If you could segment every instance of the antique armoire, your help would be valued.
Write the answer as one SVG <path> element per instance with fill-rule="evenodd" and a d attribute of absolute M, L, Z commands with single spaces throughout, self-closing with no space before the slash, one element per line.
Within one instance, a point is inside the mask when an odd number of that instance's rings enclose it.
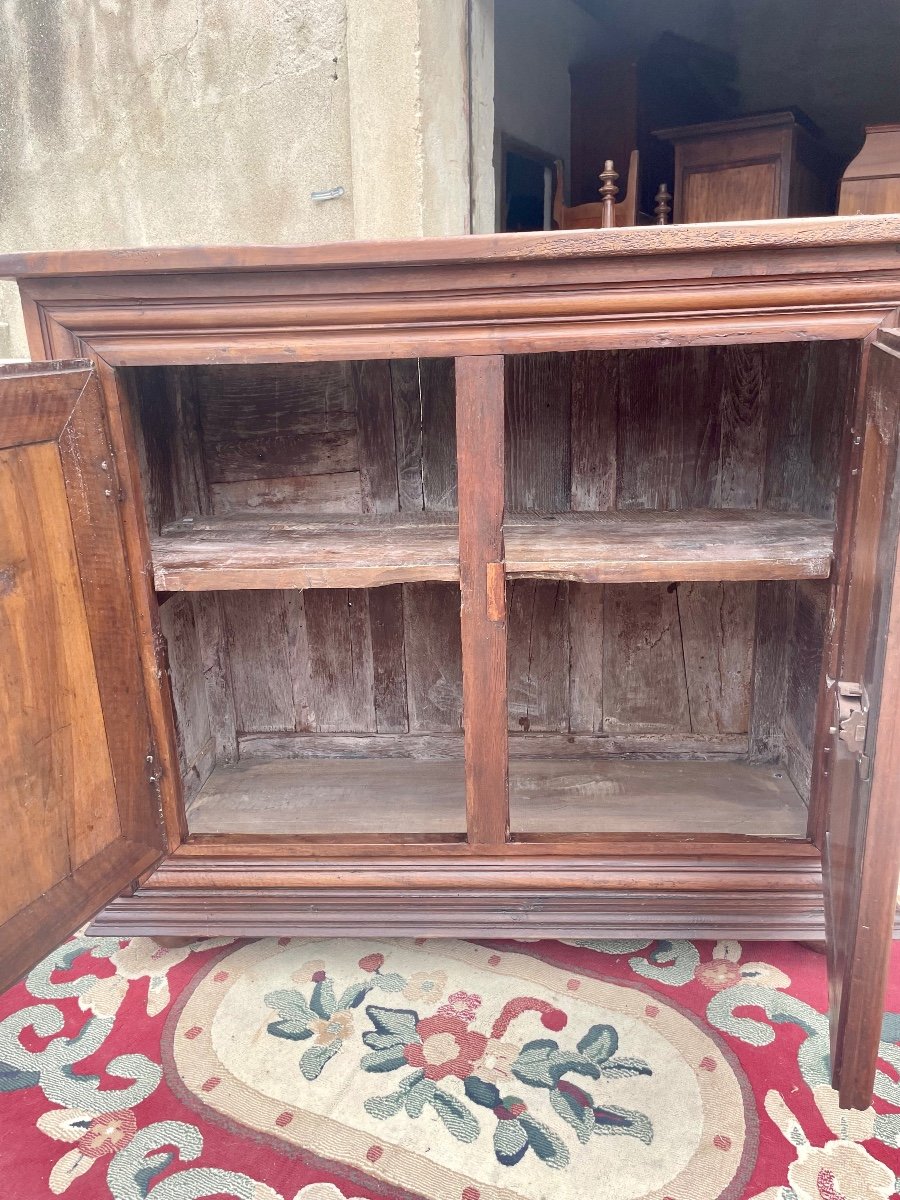
<path fill-rule="evenodd" d="M 0 619 L 3 857 L 0 977 L 8 983 L 87 918 L 97 933 L 134 934 L 716 937 L 828 939 L 834 1081 L 845 1106 L 866 1106 L 871 1096 L 900 860 L 900 591 L 895 588 L 900 510 L 900 217 L 863 217 L 317 246 L 34 253 L 0 259 L 0 275 L 19 279 L 34 360 L 0 374 Z"/>

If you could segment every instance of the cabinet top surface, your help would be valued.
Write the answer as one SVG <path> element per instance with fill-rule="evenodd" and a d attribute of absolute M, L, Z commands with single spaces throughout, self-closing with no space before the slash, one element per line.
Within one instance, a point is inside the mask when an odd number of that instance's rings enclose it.
<path fill-rule="evenodd" d="M 458 264 L 513 264 L 521 262 L 691 254 L 737 250 L 771 252 L 882 245 L 887 253 L 895 253 L 900 245 L 900 214 L 762 221 L 510 234 L 472 235 L 457 237 L 272 246 L 221 246 L 49 251 L 0 255 L 0 278 L 26 278 L 214 272 L 310 270 L 377 267 L 437 267 Z"/>

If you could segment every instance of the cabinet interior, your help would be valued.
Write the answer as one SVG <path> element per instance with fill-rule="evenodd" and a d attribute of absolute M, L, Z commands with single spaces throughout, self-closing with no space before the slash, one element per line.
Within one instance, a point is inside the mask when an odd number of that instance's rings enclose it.
<path fill-rule="evenodd" d="M 508 356 L 505 367 L 505 525 L 511 830 L 520 839 L 614 832 L 806 837 L 845 407 L 853 389 L 859 346 L 850 342 L 789 343 Z M 139 452 L 190 833 L 463 839 L 466 833 L 453 359 L 135 368 L 123 372 Z"/>

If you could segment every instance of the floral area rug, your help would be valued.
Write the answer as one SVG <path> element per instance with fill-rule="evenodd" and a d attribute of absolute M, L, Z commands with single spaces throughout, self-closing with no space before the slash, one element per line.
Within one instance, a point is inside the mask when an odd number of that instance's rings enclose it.
<path fill-rule="evenodd" d="M 841 1113 L 828 1083 L 825 958 L 798 945 L 632 941 L 540 942 L 210 940 L 184 945 L 78 936 L 0 999 L 0 1193 L 5 1200 L 30 1200 L 64 1193 L 70 1200 L 192 1200 L 203 1197 L 278 1200 L 424 1197 L 443 1200 L 885 1200 L 897 1194 L 900 1144 L 900 956 L 896 957 L 874 1106 L 865 1113 Z"/>

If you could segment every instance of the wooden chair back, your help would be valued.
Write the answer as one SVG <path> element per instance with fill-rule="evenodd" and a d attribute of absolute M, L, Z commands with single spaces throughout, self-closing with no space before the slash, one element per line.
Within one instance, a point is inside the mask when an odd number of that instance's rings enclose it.
<path fill-rule="evenodd" d="M 559 229 L 606 228 L 633 226 L 638 223 L 638 193 L 639 151 L 633 150 L 630 157 L 624 201 L 616 202 L 618 191 L 616 181 L 619 177 L 611 160 L 607 161 L 601 176 L 600 201 L 576 206 L 566 206 L 564 202 L 564 184 L 563 163 L 559 159 L 555 164 L 555 181 L 553 207 L 554 222 Z"/>

